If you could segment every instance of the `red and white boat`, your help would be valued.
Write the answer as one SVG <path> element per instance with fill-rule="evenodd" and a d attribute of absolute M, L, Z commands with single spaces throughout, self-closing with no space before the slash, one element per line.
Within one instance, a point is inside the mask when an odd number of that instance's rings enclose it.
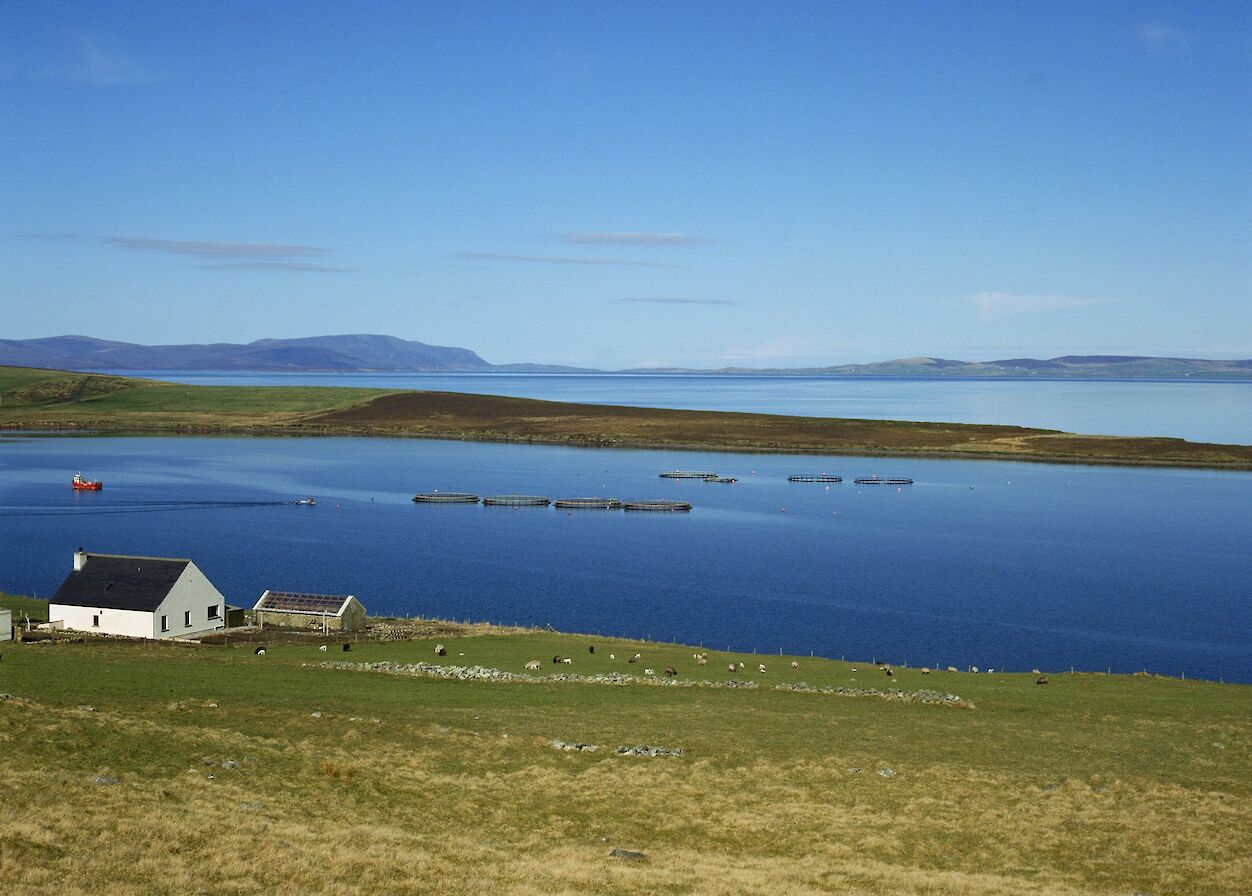
<path fill-rule="evenodd" d="M 102 482 L 97 480 L 87 480 L 83 478 L 81 472 L 74 474 L 71 484 L 73 489 L 78 490 L 90 490 L 97 491 L 102 489 Z"/>

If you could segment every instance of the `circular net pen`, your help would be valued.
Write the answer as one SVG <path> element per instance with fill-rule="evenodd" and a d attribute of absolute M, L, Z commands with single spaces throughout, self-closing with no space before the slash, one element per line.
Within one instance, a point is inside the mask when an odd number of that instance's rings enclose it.
<path fill-rule="evenodd" d="M 686 502 L 667 500 L 639 500 L 637 501 L 626 501 L 622 503 L 623 509 L 627 511 L 668 512 L 688 512 L 692 510 L 692 505 Z"/>
<path fill-rule="evenodd" d="M 620 509 L 623 503 L 618 499 L 602 497 L 582 497 L 558 499 L 553 502 L 555 507 L 560 509 L 603 510 Z"/>
<path fill-rule="evenodd" d="M 733 477 L 710 477 L 703 480 L 706 482 L 713 483 L 732 484 L 737 483 L 738 479 Z"/>
<path fill-rule="evenodd" d="M 891 478 L 866 477 L 854 479 L 854 483 L 862 485 L 910 485 L 914 483 L 914 480 L 907 478 Z"/>
<path fill-rule="evenodd" d="M 537 507 L 548 507 L 551 503 L 549 498 L 542 496 L 514 494 L 487 496 L 482 499 L 483 506 Z"/>
<path fill-rule="evenodd" d="M 659 478 L 676 479 L 700 479 L 704 480 L 717 479 L 719 475 L 715 472 L 674 470 L 660 473 Z"/>
<path fill-rule="evenodd" d="M 480 496 L 470 493 L 448 492 L 430 492 L 413 495 L 412 502 L 422 504 L 477 504 Z"/>
<path fill-rule="evenodd" d="M 788 482 L 815 483 L 839 483 L 843 481 L 842 477 L 824 474 L 818 475 L 793 475 L 788 477 Z"/>

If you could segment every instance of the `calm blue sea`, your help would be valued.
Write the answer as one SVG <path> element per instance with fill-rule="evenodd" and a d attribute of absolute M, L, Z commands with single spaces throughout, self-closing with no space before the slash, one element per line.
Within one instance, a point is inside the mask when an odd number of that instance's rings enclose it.
<path fill-rule="evenodd" d="M 0 590 L 48 596 L 65 576 L 78 544 L 92 551 L 192 557 L 235 605 L 250 605 L 265 588 L 356 594 L 371 612 L 494 620 L 727 647 L 959 667 L 1141 670 L 1252 683 L 1252 474 L 1014 463 L 606 450 L 394 439 L 18 438 L 0 438 Z M 413 505 L 413 492 L 433 489 L 683 499 L 696 505 L 690 515 Z M 677 467 L 708 469 L 740 478 L 734 486 L 658 479 L 658 472 Z M 852 476 L 912 476 L 917 484 L 902 488 L 855 486 Z M 848 477 L 838 485 L 791 484 L 786 475 L 823 471 Z M 102 493 L 74 494 L 67 483 L 77 469 L 106 483 Z M 316 508 L 280 503 L 215 507 L 196 502 L 283 502 L 316 495 Z"/>
<path fill-rule="evenodd" d="M 178 373 L 154 371 L 142 375 L 191 384 L 226 385 L 322 385 L 441 390 L 590 403 L 803 415 L 1035 426 L 1088 434 L 1166 436 L 1219 443 L 1252 444 L 1252 381 L 1122 381 L 1094 380 L 871 378 L 794 376 L 422 374 L 415 375 L 333 374 Z"/>

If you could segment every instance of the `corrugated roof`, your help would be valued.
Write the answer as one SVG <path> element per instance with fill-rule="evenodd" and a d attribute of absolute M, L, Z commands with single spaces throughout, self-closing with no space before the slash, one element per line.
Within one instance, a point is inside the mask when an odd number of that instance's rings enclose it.
<path fill-rule="evenodd" d="M 157 558 L 113 555 L 87 554 L 83 569 L 72 571 L 49 602 L 56 604 L 151 612 L 156 610 L 191 561 L 184 559 Z"/>
<path fill-rule="evenodd" d="M 278 612 L 339 615 L 346 607 L 351 595 L 327 595 L 267 590 L 257 602 L 253 609 Z"/>

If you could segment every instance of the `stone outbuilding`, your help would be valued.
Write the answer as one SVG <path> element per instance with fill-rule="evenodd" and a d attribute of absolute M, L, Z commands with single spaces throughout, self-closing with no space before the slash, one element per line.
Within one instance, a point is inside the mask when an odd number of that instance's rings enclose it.
<path fill-rule="evenodd" d="M 356 631 L 365 627 L 366 612 L 364 607 L 353 595 L 326 595 L 266 590 L 253 607 L 256 624 L 326 631 Z"/>
<path fill-rule="evenodd" d="M 163 639 L 198 635 L 226 628 L 226 599 L 190 559 L 183 559 L 87 553 L 80 548 L 73 556 L 73 568 L 49 603 L 49 624 L 54 627 L 141 638 Z"/>

